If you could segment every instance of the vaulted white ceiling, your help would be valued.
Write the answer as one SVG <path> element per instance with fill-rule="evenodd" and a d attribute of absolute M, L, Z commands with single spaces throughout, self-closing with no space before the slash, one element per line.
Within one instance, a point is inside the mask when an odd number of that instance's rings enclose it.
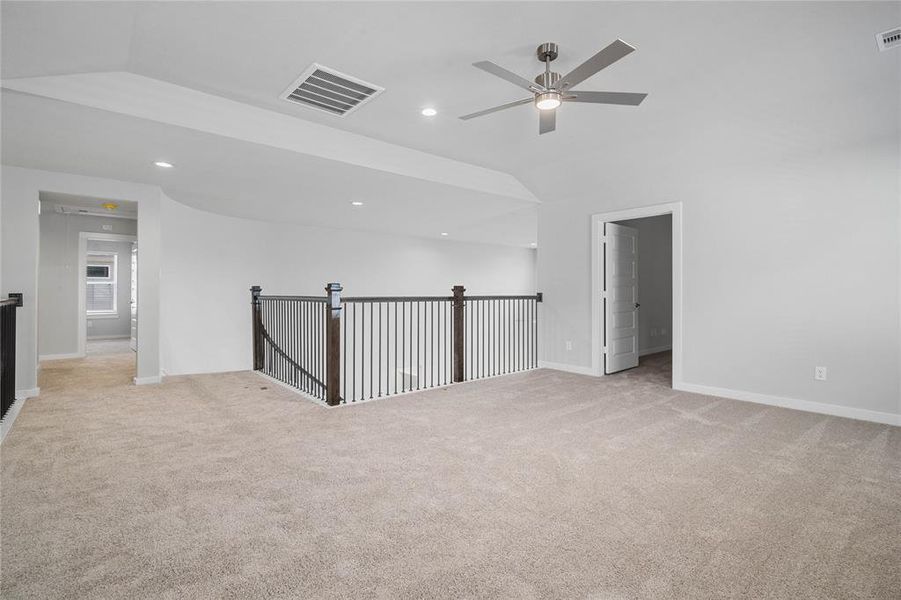
<path fill-rule="evenodd" d="M 884 94 L 897 94 L 898 53 L 877 53 L 872 35 L 901 22 L 901 3 L 646 3 L 642 2 L 526 3 L 239 3 L 2 3 L 2 77 L 7 88 L 3 94 L 3 162 L 156 183 L 181 202 L 227 214 L 430 235 L 450 229 L 458 238 L 526 246 L 535 238 L 536 199 L 549 203 L 602 195 L 607 180 L 625 177 L 651 178 L 656 171 L 678 168 L 713 168 L 717 161 L 749 162 L 763 159 L 777 136 L 783 151 L 791 153 L 795 129 L 815 138 L 796 141 L 823 147 L 896 134 L 898 115 L 887 112 Z M 535 109 L 527 105 L 465 123 L 456 116 L 524 97 L 520 89 L 471 67 L 473 61 L 489 59 L 530 78 L 540 71 L 533 48 L 543 41 L 558 41 L 562 50 L 554 68 L 564 73 L 619 36 L 639 50 L 583 84 L 582 89 L 649 92 L 641 107 L 565 105 L 558 115 L 558 131 L 538 137 Z M 385 87 L 387 92 L 344 119 L 281 101 L 278 95 L 314 61 Z M 282 144 L 233 133 L 242 123 L 212 128 L 177 119 L 180 94 L 167 93 L 184 88 L 187 95 L 200 93 L 241 104 L 272 123 L 284 122 Z M 142 114 L 122 96 L 104 98 L 97 90 L 126 83 L 158 103 L 161 88 L 172 109 L 150 103 Z M 317 146 L 308 136 L 312 130 L 334 141 L 344 132 L 366 138 L 343 137 L 345 148 Z M 22 82 L 17 79 L 97 73 L 109 75 Z M 177 168 L 162 173 L 149 163 L 170 158 Z M 92 77 L 108 78 L 86 94 L 82 85 Z M 440 113 L 429 120 L 418 113 L 423 106 L 434 106 Z M 349 201 L 365 199 L 367 211 L 351 211 Z"/>

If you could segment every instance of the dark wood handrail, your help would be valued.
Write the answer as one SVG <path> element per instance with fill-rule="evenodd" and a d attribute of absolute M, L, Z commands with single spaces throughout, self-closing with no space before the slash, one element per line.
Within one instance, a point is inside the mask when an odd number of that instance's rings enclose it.
<path fill-rule="evenodd" d="M 259 295 L 259 300 L 297 300 L 302 301 L 325 302 L 327 301 L 327 297 L 311 296 L 285 296 L 263 295 Z"/>
<path fill-rule="evenodd" d="M 464 295 L 464 301 L 475 300 L 533 300 L 542 301 L 542 293 L 526 295 Z"/>
<path fill-rule="evenodd" d="M 452 301 L 454 296 L 356 296 L 352 297 L 342 297 L 341 302 L 406 302 L 429 301 Z"/>

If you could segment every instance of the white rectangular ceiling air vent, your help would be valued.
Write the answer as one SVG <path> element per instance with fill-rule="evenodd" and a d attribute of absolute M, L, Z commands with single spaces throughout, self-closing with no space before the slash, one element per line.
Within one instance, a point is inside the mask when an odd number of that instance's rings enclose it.
<path fill-rule="evenodd" d="M 347 75 L 330 68 L 314 63 L 281 95 L 283 99 L 341 116 L 347 115 L 383 92 L 384 88 Z"/>
<path fill-rule="evenodd" d="M 877 44 L 880 51 L 885 51 L 889 49 L 901 46 L 901 25 L 888 31 L 880 33 L 876 35 Z"/>

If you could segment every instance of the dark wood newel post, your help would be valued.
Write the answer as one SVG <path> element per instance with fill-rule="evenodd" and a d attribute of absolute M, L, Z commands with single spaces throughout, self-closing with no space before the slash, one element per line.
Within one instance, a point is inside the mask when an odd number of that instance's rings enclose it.
<path fill-rule="evenodd" d="M 340 323 L 341 307 L 340 291 L 344 288 L 338 283 L 328 283 L 325 289 L 327 294 L 326 314 L 326 403 L 330 406 L 339 405 L 341 400 L 340 391 L 341 365 L 340 361 L 341 351 Z"/>
<path fill-rule="evenodd" d="M 252 344 L 253 352 L 253 370 L 262 370 L 264 366 L 263 361 L 263 346 L 262 323 L 261 305 L 260 296 L 262 289 L 260 286 L 252 286 L 250 289 L 252 297 L 252 336 L 253 340 Z"/>
<path fill-rule="evenodd" d="M 463 382 L 465 375 L 464 364 L 465 366 L 465 317 L 464 313 L 465 307 L 465 300 L 464 296 L 465 288 L 461 285 L 454 285 L 453 291 L 453 382 Z"/>

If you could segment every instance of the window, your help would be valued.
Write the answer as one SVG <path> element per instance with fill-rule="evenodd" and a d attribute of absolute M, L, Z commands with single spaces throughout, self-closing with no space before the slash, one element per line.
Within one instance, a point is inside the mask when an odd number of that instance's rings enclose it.
<path fill-rule="evenodd" d="M 86 280 L 86 308 L 88 316 L 117 315 L 117 271 L 118 263 L 116 253 L 89 253 L 87 257 Z"/>
<path fill-rule="evenodd" d="M 87 265 L 87 277 L 93 279 L 108 279 L 110 276 L 110 269 L 109 265 Z"/>

